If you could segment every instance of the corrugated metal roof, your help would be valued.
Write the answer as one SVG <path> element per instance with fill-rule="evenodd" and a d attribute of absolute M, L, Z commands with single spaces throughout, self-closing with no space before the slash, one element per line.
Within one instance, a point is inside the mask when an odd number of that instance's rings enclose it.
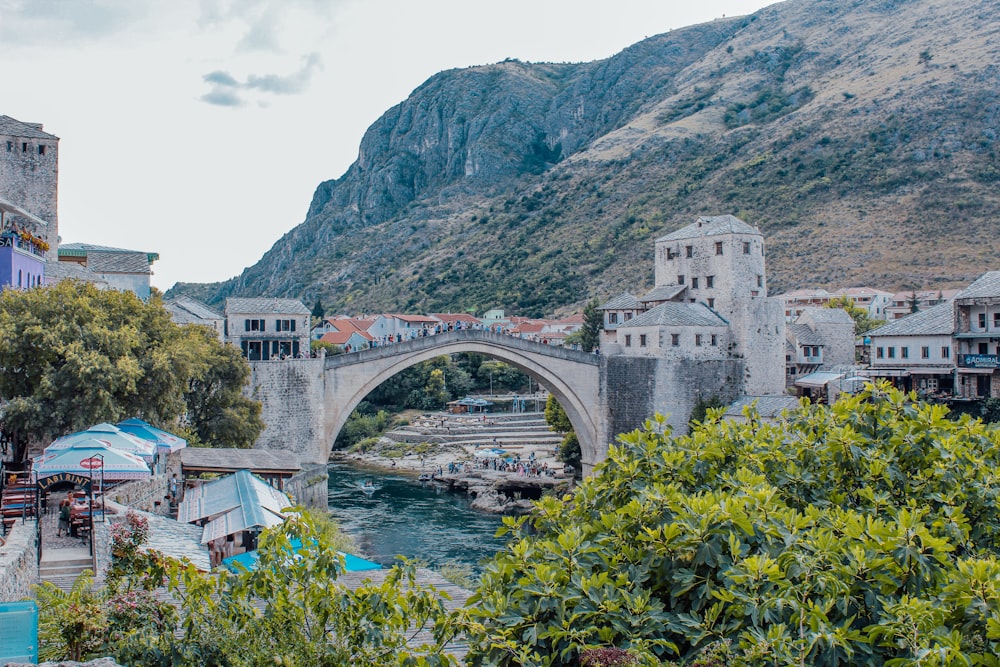
<path fill-rule="evenodd" d="M 955 298 L 963 300 L 965 299 L 997 297 L 1000 296 L 1000 271 L 991 271 L 984 274 L 978 278 L 966 288 L 957 294 Z"/>
<path fill-rule="evenodd" d="M 40 127 L 41 124 L 27 123 L 20 121 L 5 115 L 0 115 L 0 134 L 8 136 L 37 139 L 52 140 L 59 140 L 56 136 L 43 131 Z"/>
<path fill-rule="evenodd" d="M 226 298 L 225 314 L 252 314 L 256 313 L 301 315 L 308 315 L 311 311 L 297 299 L 288 299 L 264 297 L 256 298 Z"/>
<path fill-rule="evenodd" d="M 260 529 L 278 524 L 283 521 L 282 511 L 293 506 L 288 496 L 251 474 L 249 470 L 239 470 L 231 475 L 185 490 L 184 498 L 178 507 L 178 520 L 187 523 L 208 519 L 202 539 L 203 543 L 219 537 L 250 529 Z"/>
<path fill-rule="evenodd" d="M 598 307 L 599 310 L 620 310 L 637 309 L 643 307 L 637 297 L 627 292 L 626 292 L 612 298 L 604 304 Z"/>
<path fill-rule="evenodd" d="M 701 216 L 695 222 L 658 239 L 657 242 L 661 242 L 728 234 L 747 234 L 762 235 L 759 230 L 734 216 L 729 214 L 718 216 Z"/>
<path fill-rule="evenodd" d="M 817 388 L 822 387 L 831 382 L 844 377 L 844 373 L 840 373 L 824 371 L 817 371 L 800 377 L 793 382 L 795 386 L 811 388 Z"/>
<path fill-rule="evenodd" d="M 45 283 L 51 285 L 65 279 L 74 279 L 91 283 L 103 288 L 108 287 L 108 282 L 85 267 L 75 262 L 59 261 L 54 262 L 47 262 L 45 269 Z"/>
<path fill-rule="evenodd" d="M 955 331 L 954 312 L 954 306 L 950 301 L 904 317 L 870 331 L 866 335 L 870 337 L 885 336 L 950 335 Z"/>
<path fill-rule="evenodd" d="M 182 468 L 224 472 L 246 469 L 255 472 L 281 472 L 292 474 L 302 469 L 298 457 L 293 453 L 285 451 L 256 449 L 206 448 L 185 448 L 180 454 Z"/>
<path fill-rule="evenodd" d="M 59 245 L 58 252 L 59 256 L 74 257 L 89 257 L 90 252 L 117 253 L 130 253 L 141 252 L 147 256 L 147 261 L 151 263 L 159 259 L 158 253 L 145 251 L 138 251 L 98 245 L 73 242 L 75 243 L 64 243 Z"/>
<path fill-rule="evenodd" d="M 674 302 L 666 302 L 619 325 L 619 329 L 632 327 L 655 326 L 699 326 L 724 327 L 728 323 L 704 305 Z"/>
<path fill-rule="evenodd" d="M 686 290 L 686 285 L 664 285 L 655 287 L 639 299 L 640 302 L 645 303 L 664 301 L 670 301 L 678 296 Z"/>

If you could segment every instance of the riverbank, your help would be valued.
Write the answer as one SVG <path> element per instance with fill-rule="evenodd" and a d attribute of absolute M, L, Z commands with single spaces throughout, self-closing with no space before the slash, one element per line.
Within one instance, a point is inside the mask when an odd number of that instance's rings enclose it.
<path fill-rule="evenodd" d="M 452 490 L 467 493 L 475 499 L 473 505 L 476 509 L 496 513 L 522 513 L 530 510 L 530 501 L 546 493 L 561 493 L 571 489 L 573 482 L 572 474 L 557 457 L 559 436 L 548 430 L 541 413 L 501 413 L 485 415 L 454 415 L 446 413 L 423 414 L 379 439 L 377 443 L 363 450 L 332 452 L 331 461 L 369 467 L 387 472 L 423 476 L 429 481 Z"/>

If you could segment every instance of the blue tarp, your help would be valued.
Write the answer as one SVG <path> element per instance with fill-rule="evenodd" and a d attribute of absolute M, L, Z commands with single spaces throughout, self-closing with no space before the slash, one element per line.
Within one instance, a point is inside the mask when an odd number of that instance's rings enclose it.
<path fill-rule="evenodd" d="M 258 557 L 257 551 L 250 551 L 245 553 L 223 559 L 222 564 L 233 572 L 239 572 L 238 564 L 251 571 L 257 567 Z M 342 552 L 338 552 L 344 557 L 345 563 L 345 570 L 349 572 L 381 569 L 381 565 L 353 555 Z M 297 550 L 301 548 L 301 541 L 294 539 L 290 541 L 293 549 Z"/>

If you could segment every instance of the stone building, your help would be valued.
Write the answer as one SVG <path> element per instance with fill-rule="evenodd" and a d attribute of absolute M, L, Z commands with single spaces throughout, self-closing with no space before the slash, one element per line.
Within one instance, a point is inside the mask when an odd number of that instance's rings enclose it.
<path fill-rule="evenodd" d="M 984 274 L 954 297 L 955 340 L 957 357 L 957 382 L 956 393 L 965 398 L 983 398 L 1000 396 L 1000 271 L 992 271 Z"/>
<path fill-rule="evenodd" d="M 58 259 L 60 264 L 75 264 L 80 268 L 85 270 L 76 277 L 121 291 L 131 291 L 144 301 L 148 300 L 151 291 L 150 278 L 152 274 L 151 264 L 160 258 L 156 252 L 137 251 L 83 243 L 70 243 L 61 245 L 58 250 Z M 53 274 L 57 278 L 67 277 Z"/>
<path fill-rule="evenodd" d="M 227 298 L 225 309 L 226 341 L 240 348 L 250 361 L 264 361 L 289 357 L 309 356 L 310 350 L 310 310 L 298 300 L 271 298 Z"/>
<path fill-rule="evenodd" d="M 43 124 L 22 122 L 5 115 L 0 115 L 0 198 L 12 203 L 47 223 L 34 231 L 50 246 L 45 256 L 50 260 L 55 260 L 55 252 L 58 245 L 58 158 L 59 138 L 43 131 Z M 15 222 L 22 224 L 26 222 L 15 217 Z"/>
<path fill-rule="evenodd" d="M 740 360 L 743 370 L 738 393 L 748 395 L 776 395 L 784 392 L 785 323 L 782 302 L 767 296 L 764 240 L 760 231 L 732 215 L 699 217 L 695 222 L 656 240 L 655 287 L 638 300 L 648 311 L 616 326 L 616 349 L 627 355 L 675 356 L 692 360 L 710 358 Z M 612 308 L 620 298 L 603 305 L 604 313 L 618 312 L 622 308 Z M 639 344 L 645 334 L 646 346 Z"/>
<path fill-rule="evenodd" d="M 955 392 L 955 367 L 953 353 L 954 348 L 955 316 L 954 305 L 949 301 L 892 321 L 867 333 L 871 347 L 869 376 L 878 379 L 885 379 L 906 390 L 914 390 L 927 395 L 952 396 Z M 972 375 L 973 389 L 977 375 Z"/>
<path fill-rule="evenodd" d="M 163 302 L 164 307 L 170 315 L 173 322 L 180 325 L 195 324 L 208 327 L 213 330 L 221 341 L 225 341 L 225 317 L 200 301 L 184 295 L 181 295 Z"/>

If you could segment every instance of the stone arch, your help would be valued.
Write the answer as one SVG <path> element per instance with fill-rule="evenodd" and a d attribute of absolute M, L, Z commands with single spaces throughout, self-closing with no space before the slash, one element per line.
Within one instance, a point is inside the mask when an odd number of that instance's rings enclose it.
<path fill-rule="evenodd" d="M 479 353 L 512 365 L 547 387 L 563 407 L 579 439 L 584 463 L 588 468 L 603 458 L 605 443 L 601 443 L 604 433 L 600 404 L 600 363 L 593 355 L 569 350 L 558 350 L 545 345 L 506 336 L 477 331 L 465 331 L 438 335 L 328 359 L 326 371 L 324 447 L 327 460 L 334 441 L 353 410 L 375 388 L 411 366 L 444 355 L 462 352 Z"/>

